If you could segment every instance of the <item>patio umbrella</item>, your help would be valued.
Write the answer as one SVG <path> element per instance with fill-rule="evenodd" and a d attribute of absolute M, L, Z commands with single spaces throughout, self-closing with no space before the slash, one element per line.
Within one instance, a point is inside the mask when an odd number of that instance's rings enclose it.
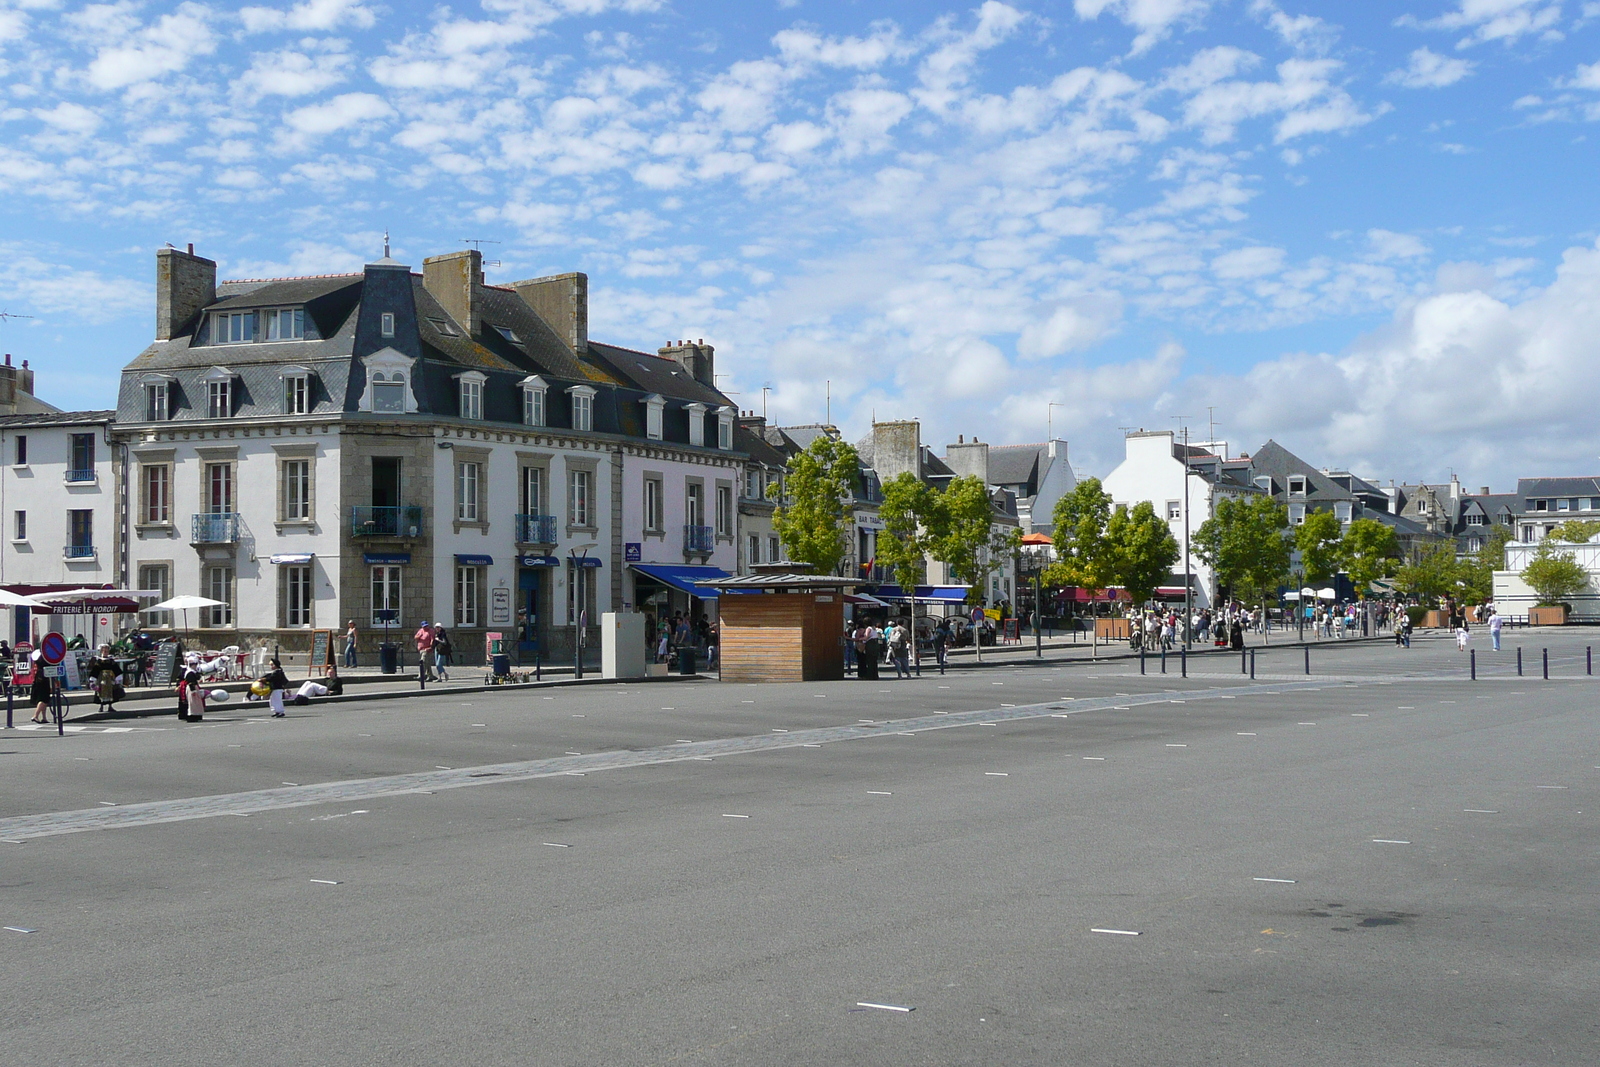
<path fill-rule="evenodd" d="M 183 612 L 185 636 L 187 633 L 187 611 L 191 608 L 200 608 L 222 606 L 225 602 L 200 596 L 183 594 L 174 597 L 142 610 L 146 612 L 161 610 L 179 610 Z"/>
<path fill-rule="evenodd" d="M 61 604 L 72 604 L 83 606 L 100 601 L 111 600 L 127 601 L 161 596 L 160 590 L 143 590 L 85 587 L 72 590 L 35 594 L 34 598 L 44 604 L 46 608 Z M 97 621 L 98 612 L 89 612 L 91 624 L 91 647 L 98 646 L 99 641 Z"/>
<path fill-rule="evenodd" d="M 13 607 L 18 606 L 47 609 L 48 605 L 32 597 L 12 592 L 4 589 L 0 589 L 0 607 Z"/>

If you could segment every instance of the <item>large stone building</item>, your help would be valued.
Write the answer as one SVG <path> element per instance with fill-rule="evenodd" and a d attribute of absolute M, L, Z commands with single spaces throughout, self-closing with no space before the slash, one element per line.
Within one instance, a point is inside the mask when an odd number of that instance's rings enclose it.
<path fill-rule="evenodd" d="M 744 463 L 733 447 L 734 409 L 714 385 L 712 346 L 681 341 L 650 355 L 588 339 L 587 280 L 577 273 L 501 285 L 486 284 L 477 250 L 427 258 L 420 273 L 386 256 L 355 274 L 217 282 L 215 264 L 191 249 L 158 252 L 156 339 L 123 370 L 115 432 L 130 456 L 128 570 L 139 587 L 206 596 L 223 602 L 188 619 L 208 644 L 305 646 L 305 631 L 357 624 L 369 651 L 387 626 L 406 634 L 426 619 L 454 627 L 458 654 L 475 662 L 486 632 L 501 631 L 526 658 L 570 659 L 581 622 L 594 629 L 603 610 L 692 610 L 684 575 L 723 576 L 736 567 L 736 493 Z"/>

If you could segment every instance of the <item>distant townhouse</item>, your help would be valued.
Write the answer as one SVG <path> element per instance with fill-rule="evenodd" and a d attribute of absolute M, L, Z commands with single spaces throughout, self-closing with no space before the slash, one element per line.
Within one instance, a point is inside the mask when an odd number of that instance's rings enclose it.
<path fill-rule="evenodd" d="M 1560 524 L 1571 519 L 1600 519 L 1600 477 L 1540 477 L 1519 479 L 1514 497 L 1514 521 L 1519 542 L 1533 544 L 1543 540 Z"/>
<path fill-rule="evenodd" d="M 1058 500 L 1071 494 L 1078 482 L 1068 459 L 1068 442 L 1057 438 L 1044 443 L 988 446 L 989 477 L 995 485 L 1008 491 L 1015 497 L 1018 518 L 1024 533 L 1053 533 L 1053 510 Z"/>
<path fill-rule="evenodd" d="M 420 273 L 387 256 L 352 274 L 217 283 L 215 265 L 191 248 L 157 252 L 157 338 L 123 370 L 115 434 L 131 456 L 129 570 L 142 588 L 202 595 L 221 602 L 187 619 L 208 644 L 304 646 L 304 632 L 356 622 L 368 653 L 386 631 L 397 638 L 427 620 L 455 628 L 457 650 L 471 662 L 482 655 L 484 633 L 501 631 L 521 654 L 569 660 L 583 624 L 594 630 L 601 611 L 684 603 L 690 595 L 646 573 L 650 565 L 692 566 L 710 578 L 731 572 L 735 557 L 732 494 L 743 465 L 732 443 L 734 409 L 713 386 L 711 345 L 679 343 L 652 355 L 588 340 L 587 278 L 572 273 L 499 286 L 485 284 L 480 253 L 468 250 L 427 258 Z"/>
<path fill-rule="evenodd" d="M 785 558 L 781 540 L 774 527 L 773 518 L 777 504 L 768 494 L 768 487 L 781 486 L 789 458 L 797 449 L 786 449 L 769 441 L 764 417 L 749 413 L 739 418 L 736 428 L 735 449 L 747 457 L 738 499 L 739 543 L 738 572 L 750 575 L 752 565 L 777 562 Z"/>

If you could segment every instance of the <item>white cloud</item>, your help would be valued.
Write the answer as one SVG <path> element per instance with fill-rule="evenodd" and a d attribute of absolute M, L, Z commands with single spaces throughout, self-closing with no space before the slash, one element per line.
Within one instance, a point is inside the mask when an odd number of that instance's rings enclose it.
<path fill-rule="evenodd" d="M 1282 269 L 1285 253 L 1284 249 L 1268 246 L 1252 246 L 1231 251 L 1215 257 L 1211 264 L 1211 271 L 1220 278 L 1227 280 L 1252 279 L 1276 273 Z"/>
<path fill-rule="evenodd" d="M 1173 27 L 1180 22 L 1195 24 L 1206 14 L 1211 5 L 1211 0 L 1074 0 L 1074 10 L 1080 19 L 1092 20 L 1107 12 L 1137 31 L 1131 50 L 1132 55 L 1142 54 L 1166 37 Z"/>
<path fill-rule="evenodd" d="M 1250 12 L 1264 22 L 1287 44 L 1299 50 L 1320 53 L 1332 47 L 1338 36 L 1336 29 L 1323 20 L 1314 16 L 1304 14 L 1289 16 L 1272 0 L 1252 0 Z"/>
<path fill-rule="evenodd" d="M 1364 125 L 1386 109 L 1366 112 L 1333 80 L 1343 65 L 1334 59 L 1290 59 L 1277 65 L 1278 80 L 1254 82 L 1233 79 L 1232 74 L 1249 66 L 1256 57 L 1233 48 L 1216 48 L 1200 54 L 1183 67 L 1169 71 L 1163 84 L 1180 92 L 1193 92 L 1182 108 L 1186 124 L 1200 129 L 1207 144 L 1218 144 L 1233 140 L 1239 124 L 1252 118 L 1279 115 L 1273 140 L 1280 144 L 1306 134 L 1338 132 Z"/>
<path fill-rule="evenodd" d="M 300 31 L 330 31 L 346 25 L 362 29 L 369 28 L 375 24 L 376 16 L 373 9 L 359 0 L 305 0 L 285 10 L 266 7 L 248 6 L 241 9 L 239 15 L 247 30 L 253 32 L 288 29 Z"/>
<path fill-rule="evenodd" d="M 915 94 L 922 105 L 936 112 L 943 112 L 957 101 L 971 74 L 971 68 L 981 54 L 996 47 L 1012 35 L 1028 17 L 1024 12 L 994 0 L 986 0 L 979 9 L 977 22 L 969 32 L 956 33 L 949 18 L 939 20 L 930 34 L 931 38 L 945 40 L 941 45 L 925 57 L 917 70 L 922 89 Z"/>
<path fill-rule="evenodd" d="M 1475 44 L 1498 40 L 1510 44 L 1529 34 L 1560 37 L 1558 27 L 1561 17 L 1560 4 L 1541 0 L 1457 0 L 1456 8 L 1430 20 L 1421 20 L 1406 14 L 1395 21 L 1399 25 L 1449 31 L 1466 30 L 1468 34 L 1459 40 L 1457 46 L 1463 48 Z"/>
<path fill-rule="evenodd" d="M 1041 307 L 1041 315 L 1022 328 L 1017 345 L 1018 354 L 1025 360 L 1047 359 L 1092 347 L 1111 333 L 1121 319 L 1123 303 L 1117 294 L 1103 294 L 1075 299 Z"/>
<path fill-rule="evenodd" d="M 1420 258 L 1429 254 L 1430 249 L 1422 240 L 1412 235 L 1399 233 L 1383 229 L 1374 228 L 1367 231 L 1367 238 L 1372 258 L 1379 261 Z"/>
<path fill-rule="evenodd" d="M 1475 66 L 1468 60 L 1446 58 L 1425 47 L 1412 51 L 1407 67 L 1392 72 L 1384 78 L 1385 82 L 1409 88 L 1440 88 L 1454 84 L 1470 74 Z"/>
<path fill-rule="evenodd" d="M 367 93 L 346 93 L 324 102 L 307 106 L 288 113 L 284 119 L 295 130 L 305 135 L 319 136 L 345 129 L 363 123 L 375 123 L 393 114 L 392 108 L 380 97 Z"/>
<path fill-rule="evenodd" d="M 293 97 L 315 94 L 345 81 L 344 69 L 350 56 L 339 53 L 323 54 L 313 57 L 303 52 L 290 50 L 261 52 L 255 55 L 249 68 L 235 82 L 236 89 L 247 97 L 254 98 L 271 95 Z"/>
<path fill-rule="evenodd" d="M 215 49 L 215 39 L 209 22 L 214 13 L 200 4 L 185 2 L 175 12 L 161 17 L 149 25 L 137 28 L 131 14 L 131 5 L 92 5 L 81 12 L 77 21 L 79 25 L 102 31 L 96 37 L 108 37 L 119 42 L 99 48 L 86 73 L 90 84 L 101 89 L 120 89 L 183 70 L 194 57 L 211 54 Z"/>
<path fill-rule="evenodd" d="M 87 135 L 95 132 L 102 124 L 102 117 L 96 112 L 81 105 L 69 102 L 63 102 L 50 109 L 36 109 L 31 113 L 47 126 L 63 133 L 78 135 Z"/>

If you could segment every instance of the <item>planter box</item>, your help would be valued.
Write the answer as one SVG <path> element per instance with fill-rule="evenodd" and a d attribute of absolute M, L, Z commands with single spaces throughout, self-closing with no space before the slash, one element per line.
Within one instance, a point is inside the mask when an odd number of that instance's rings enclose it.
<path fill-rule="evenodd" d="M 1130 634 L 1128 618 L 1096 618 L 1095 623 L 1095 633 L 1099 639 L 1107 641 L 1128 641 Z"/>
<path fill-rule="evenodd" d="M 1530 609 L 1529 622 L 1531 626 L 1559 626 L 1567 624 L 1568 608 L 1564 605 L 1547 607 L 1535 607 Z"/>
<path fill-rule="evenodd" d="M 1448 624 L 1448 619 L 1443 611 L 1436 610 L 1429 610 L 1424 616 L 1420 625 L 1423 628 L 1445 628 Z"/>
<path fill-rule="evenodd" d="M 666 677 L 669 673 L 670 664 L 666 663 L 650 663 L 646 665 L 646 677 Z"/>

